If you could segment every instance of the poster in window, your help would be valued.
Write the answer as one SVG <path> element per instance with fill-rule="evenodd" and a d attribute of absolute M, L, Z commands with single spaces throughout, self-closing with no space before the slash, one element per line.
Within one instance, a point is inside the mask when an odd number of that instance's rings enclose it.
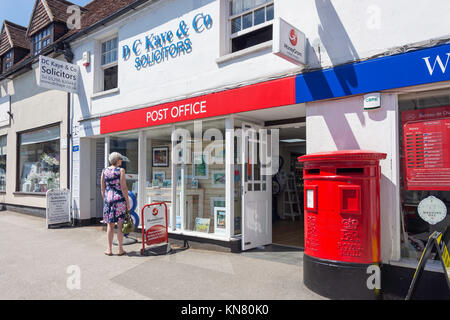
<path fill-rule="evenodd" d="M 198 153 L 194 153 L 193 156 L 193 178 L 196 179 L 208 179 L 208 175 L 209 171 L 208 168 L 208 164 L 206 163 L 204 154 L 202 152 Z"/>
<path fill-rule="evenodd" d="M 212 173 L 212 187 L 217 188 L 224 188 L 225 186 L 226 181 L 225 176 L 225 170 L 213 170 Z"/>
<path fill-rule="evenodd" d="M 401 115 L 403 133 L 404 183 L 407 190 L 425 190 L 450 191 L 450 106 L 431 108 L 403 111 Z"/>
<path fill-rule="evenodd" d="M 152 149 L 153 153 L 153 157 L 152 159 L 154 168 L 155 167 L 168 167 L 169 163 L 169 148 L 167 147 L 156 147 Z"/>
<path fill-rule="evenodd" d="M 162 186 L 164 182 L 165 178 L 165 172 L 161 171 L 154 171 L 153 174 L 153 182 L 157 182 L 159 186 Z"/>
<path fill-rule="evenodd" d="M 194 231 L 199 232 L 205 233 L 209 233 L 210 219 L 208 218 L 201 218 L 197 217 L 195 221 L 195 226 Z"/>
<path fill-rule="evenodd" d="M 226 208 L 224 207 L 215 207 L 214 210 L 214 232 L 215 234 L 224 235 L 226 234 Z"/>

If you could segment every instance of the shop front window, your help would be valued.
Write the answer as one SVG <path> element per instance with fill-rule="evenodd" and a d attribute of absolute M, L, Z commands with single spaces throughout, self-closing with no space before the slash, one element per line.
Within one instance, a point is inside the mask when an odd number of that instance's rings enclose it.
<path fill-rule="evenodd" d="M 5 192 L 6 190 L 6 165 L 7 155 L 6 151 L 7 143 L 7 136 L 4 136 L 0 137 L 0 191 Z"/>
<path fill-rule="evenodd" d="M 225 185 L 226 181 L 225 166 L 225 120 L 215 120 L 213 121 L 198 121 L 194 124 L 176 126 L 176 146 L 175 155 L 177 159 L 176 170 L 178 178 L 178 188 L 180 192 L 180 206 L 184 206 L 184 230 L 218 236 L 226 236 L 226 216 L 231 213 L 226 212 L 225 199 Z"/>
<path fill-rule="evenodd" d="M 60 186 L 60 126 L 54 126 L 25 133 L 18 134 L 19 152 L 19 172 L 17 189 L 21 192 L 37 192 L 35 193 L 45 192 L 50 189 L 58 189 Z"/>
<path fill-rule="evenodd" d="M 166 126 L 150 130 L 146 132 L 147 154 L 146 160 L 147 166 L 146 191 L 147 189 L 146 200 L 146 204 L 165 202 L 168 208 L 167 217 L 168 221 L 167 221 L 169 230 L 176 229 L 174 230 L 181 229 L 181 221 L 179 201 L 179 190 L 177 190 L 177 201 L 175 217 L 175 225 L 172 229 L 171 219 L 172 209 L 172 188 L 174 181 L 172 174 L 172 163 L 171 159 L 172 155 L 172 144 L 171 140 L 172 126 Z"/>
<path fill-rule="evenodd" d="M 136 137 L 132 136 L 128 137 L 127 136 L 119 137 L 112 137 L 110 140 L 110 153 L 115 152 L 120 153 L 123 157 L 122 165 L 121 167 L 125 169 L 126 175 L 127 186 L 128 190 L 132 192 L 137 198 L 138 190 L 138 139 L 136 134 Z"/>
<path fill-rule="evenodd" d="M 402 236 L 402 258 L 419 259 L 429 237 L 433 231 L 445 232 L 450 225 L 450 215 L 446 213 L 450 207 L 450 155 L 447 144 L 450 139 L 450 90 L 399 96 L 399 109 L 400 115 L 399 119 L 400 137 L 401 182 Z"/>

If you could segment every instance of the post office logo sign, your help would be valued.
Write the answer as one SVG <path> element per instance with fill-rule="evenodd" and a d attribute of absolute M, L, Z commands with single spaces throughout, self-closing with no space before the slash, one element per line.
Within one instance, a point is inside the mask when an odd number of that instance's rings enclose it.
<path fill-rule="evenodd" d="M 429 196 L 420 202 L 418 208 L 418 213 L 421 218 L 425 221 L 432 225 L 434 225 L 444 220 L 447 214 L 447 209 L 445 204 L 439 199 L 433 196 Z"/>

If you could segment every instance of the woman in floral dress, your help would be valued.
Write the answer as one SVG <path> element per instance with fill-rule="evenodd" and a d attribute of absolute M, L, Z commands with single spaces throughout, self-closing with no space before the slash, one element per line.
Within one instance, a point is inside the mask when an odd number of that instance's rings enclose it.
<path fill-rule="evenodd" d="M 129 204 L 128 193 L 124 169 L 120 168 L 123 159 L 122 155 L 116 152 L 112 152 L 109 157 L 110 167 L 103 169 L 101 179 L 101 190 L 104 202 L 103 211 L 103 221 L 107 226 L 108 247 L 104 254 L 111 256 L 112 254 L 112 244 L 114 236 L 114 226 L 117 222 L 117 238 L 119 247 L 119 251 L 118 255 L 121 256 L 125 254 L 123 247 L 123 241 L 122 224 L 125 218 L 126 211 L 130 208 Z"/>

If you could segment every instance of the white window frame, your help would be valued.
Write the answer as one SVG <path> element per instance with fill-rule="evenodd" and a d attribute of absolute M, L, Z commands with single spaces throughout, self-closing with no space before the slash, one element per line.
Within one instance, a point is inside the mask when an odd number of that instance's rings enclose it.
<path fill-rule="evenodd" d="M 271 21 L 266 21 L 257 25 L 254 25 L 254 16 L 255 18 L 254 12 L 258 10 L 272 5 L 274 6 L 274 0 L 268 2 L 247 10 L 231 16 L 231 10 L 232 0 L 227 0 L 228 12 L 228 21 L 227 25 L 229 37 L 229 54 L 232 50 L 232 40 L 243 35 L 250 33 L 256 30 L 261 29 L 268 26 L 273 25 L 274 17 Z M 232 34 L 232 22 L 235 18 L 242 17 L 248 14 L 251 13 L 253 21 L 252 22 L 252 27 L 246 28 Z M 267 11 L 265 11 L 266 17 L 267 20 Z"/>
<path fill-rule="evenodd" d="M 119 42 L 118 35 L 116 34 L 106 38 L 102 39 L 99 43 L 100 63 L 99 62 L 100 68 L 100 74 L 99 78 L 100 82 L 99 88 L 99 92 L 103 92 L 105 91 L 104 84 L 104 73 L 106 69 L 116 66 L 118 66 L 119 54 Z M 112 39 L 117 39 L 117 60 L 106 64 L 102 64 L 103 56 L 104 54 L 102 48 L 103 50 L 103 44 L 109 41 L 114 40 Z M 119 87 L 117 83 L 117 87 L 110 90 L 115 90 Z"/>
<path fill-rule="evenodd" d="M 40 52 L 52 44 L 53 39 L 53 25 L 49 25 L 38 32 L 32 36 L 32 41 L 31 50 L 33 55 L 35 56 L 40 54 Z M 44 47 L 43 42 L 47 42 L 48 39 L 48 42 Z M 38 41 L 37 39 L 40 35 L 40 39 Z M 39 43 L 39 49 L 37 49 L 38 45 Z"/>
<path fill-rule="evenodd" d="M 273 23 L 274 19 L 267 21 L 267 20 L 263 23 L 256 25 L 254 25 L 254 16 L 255 18 L 254 12 L 271 5 L 274 5 L 274 0 L 268 2 L 234 15 L 231 15 L 231 12 L 229 12 L 228 22 L 230 30 L 230 38 L 233 39 L 237 37 L 241 36 L 267 26 L 273 25 Z M 253 19 L 252 23 L 252 27 L 244 29 L 235 33 L 231 33 L 232 22 L 235 18 L 242 17 L 245 15 L 250 14 L 248 13 L 252 13 L 252 17 Z M 228 0 L 228 5 L 230 9 L 233 0 Z M 266 15 L 266 20 L 267 18 L 267 11 L 265 11 Z"/>

